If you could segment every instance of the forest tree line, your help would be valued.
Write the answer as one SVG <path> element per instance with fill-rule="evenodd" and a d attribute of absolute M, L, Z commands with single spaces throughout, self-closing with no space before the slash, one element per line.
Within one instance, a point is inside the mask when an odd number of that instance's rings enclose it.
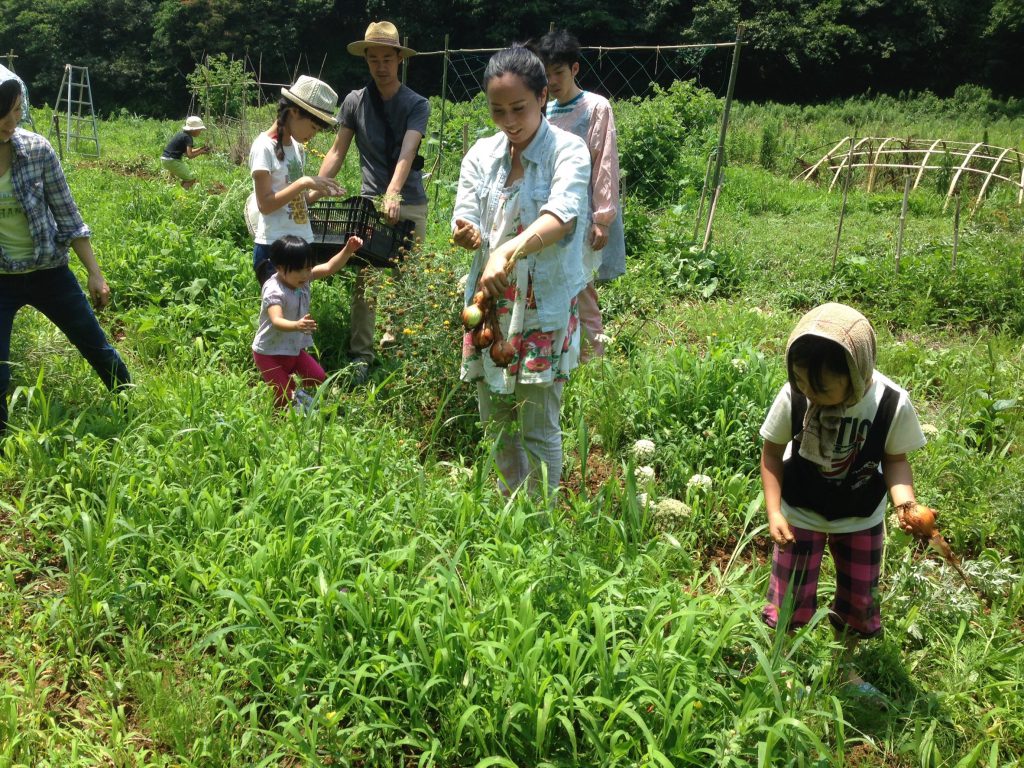
<path fill-rule="evenodd" d="M 31 84 L 33 104 L 53 104 L 65 63 L 89 66 L 96 109 L 104 114 L 120 109 L 151 116 L 179 115 L 190 106 L 185 78 L 206 55 L 221 53 L 251 62 L 266 82 L 288 82 L 297 70 L 320 75 L 344 92 L 366 80 L 366 67 L 344 51 L 347 43 L 361 38 L 369 21 L 387 18 L 395 23 L 411 47 L 422 51 L 443 49 L 446 33 L 451 49 L 501 46 L 546 32 L 552 22 L 574 31 L 585 45 L 621 46 L 733 41 L 742 22 L 745 40 L 736 92 L 740 99 L 815 102 L 872 91 L 891 93 L 927 90 L 947 96 L 960 84 L 973 83 L 992 90 L 998 96 L 1024 96 L 1024 82 L 1019 76 L 1019 56 L 1024 47 L 1024 0 L 585 0 L 489 2 L 482 0 L 368 0 L 364 3 L 325 0 L 1 0 L 0 64 L 9 50 L 15 52 L 14 69 Z M 409 68 L 409 84 L 426 95 L 440 95 L 440 58 L 426 66 Z M 728 57 L 709 58 L 708 67 L 727 68 Z"/>

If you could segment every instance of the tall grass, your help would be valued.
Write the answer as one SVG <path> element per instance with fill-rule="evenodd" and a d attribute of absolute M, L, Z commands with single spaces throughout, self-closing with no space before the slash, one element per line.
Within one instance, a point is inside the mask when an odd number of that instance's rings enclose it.
<path fill-rule="evenodd" d="M 130 363 L 136 384 L 128 395 L 104 396 L 93 375 L 49 324 L 27 311 L 16 323 L 12 431 L 0 447 L 0 766 L 328 766 L 1015 765 L 1024 751 L 1021 557 L 1024 553 L 1020 322 L 1018 208 L 996 194 L 966 230 L 957 273 L 944 269 L 947 220 L 933 194 L 915 194 L 901 273 L 893 273 L 888 238 L 897 199 L 854 192 L 839 267 L 833 275 L 828 259 L 838 208 L 836 197 L 747 166 L 729 168 L 712 253 L 691 253 L 692 193 L 659 211 L 632 210 L 628 275 L 600 289 L 611 341 L 609 357 L 577 371 L 564 396 L 568 486 L 555 507 L 499 496 L 470 391 L 454 383 L 458 343 L 454 285 L 469 263 L 437 227 L 400 281 L 377 285 L 381 317 L 405 329 L 365 390 L 348 391 L 338 376 L 320 390 L 315 414 L 274 413 L 271 394 L 252 368 L 248 348 L 259 303 L 247 243 L 232 212 L 247 190 L 246 170 L 216 156 L 196 161 L 204 187 L 223 183 L 220 195 L 191 194 L 138 170 L 173 126 L 126 117 L 101 128 L 111 153 L 99 162 L 72 161 L 68 172 L 116 298 L 101 318 Z M 913 459 L 919 497 L 941 509 L 940 522 L 980 594 L 898 532 L 889 535 L 882 589 L 886 637 L 862 646 L 856 664 L 890 698 L 884 712 L 843 689 L 838 649 L 821 609 L 810 626 L 792 636 L 773 634 L 758 619 L 769 570 L 757 470 L 760 422 L 783 378 L 782 348 L 799 311 L 829 297 L 861 305 L 880 331 L 880 369 L 908 388 L 933 436 Z M 313 287 L 321 357 L 334 370 L 343 356 L 350 273 Z M 638 485 L 629 448 L 639 436 L 656 442 L 654 482 Z M 671 497 L 687 503 L 690 516 L 656 527 L 654 503 Z M 843 118 L 823 108 L 808 132 Z M 832 596 L 826 573 L 821 605 Z"/>

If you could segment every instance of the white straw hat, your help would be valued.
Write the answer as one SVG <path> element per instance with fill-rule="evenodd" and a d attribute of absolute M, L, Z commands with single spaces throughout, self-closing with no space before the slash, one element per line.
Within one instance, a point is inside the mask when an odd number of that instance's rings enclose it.
<path fill-rule="evenodd" d="M 188 116 L 184 125 L 183 130 L 204 130 L 207 128 L 199 116 Z"/>
<path fill-rule="evenodd" d="M 281 88 L 282 95 L 293 103 L 327 123 L 332 127 L 337 127 L 337 120 L 334 116 L 338 108 L 338 95 L 331 87 L 322 81 L 306 75 L 300 77 L 290 88 Z"/>

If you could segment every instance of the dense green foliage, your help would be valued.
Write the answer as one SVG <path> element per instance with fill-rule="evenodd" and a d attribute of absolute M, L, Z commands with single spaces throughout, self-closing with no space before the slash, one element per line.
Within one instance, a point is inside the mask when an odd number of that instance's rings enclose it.
<path fill-rule="evenodd" d="M 110 398 L 52 325 L 28 310 L 16 319 L 11 433 L 0 446 L 0 765 L 23 766 L 680 766 L 1013 766 L 1024 752 L 1023 517 L 1024 280 L 1020 267 L 1024 214 L 1012 194 L 996 189 L 963 229 L 959 265 L 949 268 L 951 217 L 932 187 L 914 193 L 900 273 L 891 260 L 900 196 L 852 189 L 839 262 L 830 268 L 840 196 L 775 174 L 856 115 L 871 113 L 882 131 L 916 132 L 907 102 L 861 100 L 829 110 L 750 106 L 737 110 L 712 249 L 693 245 L 701 178 L 674 184 L 659 201 L 628 200 L 629 272 L 600 290 L 612 343 L 607 357 L 576 372 L 565 393 L 567 490 L 556 505 L 498 496 L 469 386 L 458 383 L 457 281 L 470 257 L 447 242 L 446 213 L 454 163 L 438 168 L 430 191 L 439 197 L 426 245 L 411 257 L 403 280 L 376 280 L 381 323 L 398 330 L 399 346 L 383 355 L 369 388 L 349 391 L 341 371 L 320 390 L 315 414 L 276 413 L 248 353 L 259 301 L 239 209 L 251 182 L 222 152 L 194 160 L 202 182 L 188 193 L 159 175 L 156 154 L 179 124 L 132 117 L 101 123 L 102 161 L 69 160 L 68 173 L 116 300 L 101 318 L 133 369 L 135 388 Z M 909 390 L 931 437 L 912 459 L 920 499 L 941 509 L 940 524 L 982 596 L 897 530 L 888 536 L 881 600 L 887 634 L 860 648 L 857 667 L 890 698 L 885 712 L 843 689 L 838 649 L 821 609 L 810 627 L 790 637 L 768 631 L 758 618 L 769 571 L 758 471 L 758 427 L 783 377 L 782 348 L 798 313 L 826 298 L 852 301 L 872 318 L 880 335 L 880 369 Z M 319 350 L 329 372 L 340 368 L 352 274 L 347 271 L 312 288 Z M 652 104 L 617 104 L 627 148 L 649 113 L 701 114 L 707 96 L 679 87 Z M 487 131 L 480 104 L 458 105 L 456 126 L 434 140 L 458 149 L 462 123 Z M 655 441 L 654 481 L 636 480 L 630 446 L 640 436 Z M 667 528 L 641 494 L 684 501 L 691 513 Z M 699 138 L 681 151 L 676 168 L 703 171 L 705 144 Z M 945 102 L 919 130 L 954 131 Z M 342 175 L 351 186 L 357 170 L 350 158 Z"/>
<path fill-rule="evenodd" d="M 936 4 L 917 0 L 852 0 L 773 2 L 750 0 L 660 0 L 654 3 L 616 0 L 567 0 L 510 5 L 469 0 L 356 4 L 315 0 L 282 3 L 271 0 L 138 0 L 4 0 L 0 30 L 0 52 L 15 51 L 17 68 L 33 87 L 34 105 L 53 104 L 65 62 L 89 67 L 99 110 L 107 115 L 121 108 L 145 115 L 181 115 L 189 105 L 184 80 L 207 55 L 221 54 L 245 62 L 267 82 L 290 82 L 295 72 L 318 73 L 344 91 L 366 80 L 365 66 L 345 52 L 344 44 L 361 37 L 369 20 L 392 19 L 413 48 L 423 51 L 442 51 L 448 34 L 451 49 L 501 46 L 542 34 L 552 22 L 574 30 L 586 45 L 621 46 L 732 41 L 742 22 L 746 41 L 738 87 L 741 98 L 793 101 L 824 100 L 873 89 L 884 93 L 928 89 L 946 95 L 963 83 L 977 83 L 1005 96 L 1023 96 L 1016 58 L 1024 43 L 1023 0 L 950 1 Z M 440 65 L 411 67 L 410 84 L 425 95 L 441 94 Z M 729 60 L 711 57 L 702 67 L 708 82 L 724 82 Z M 647 82 L 633 82 L 632 92 L 644 92 Z"/>

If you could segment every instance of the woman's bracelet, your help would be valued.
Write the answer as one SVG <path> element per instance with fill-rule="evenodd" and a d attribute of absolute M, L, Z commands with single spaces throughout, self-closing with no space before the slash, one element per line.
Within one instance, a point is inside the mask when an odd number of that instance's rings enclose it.
<path fill-rule="evenodd" d="M 542 237 L 537 233 L 533 231 L 527 241 L 528 242 L 535 237 L 537 238 L 540 243 L 540 250 L 543 250 L 546 246 L 546 245 Z"/>

